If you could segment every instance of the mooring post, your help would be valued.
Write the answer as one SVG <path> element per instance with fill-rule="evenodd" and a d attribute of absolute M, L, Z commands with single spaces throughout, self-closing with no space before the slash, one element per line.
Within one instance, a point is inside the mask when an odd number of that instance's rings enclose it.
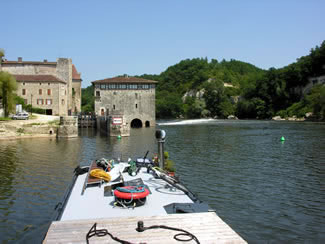
<path fill-rule="evenodd" d="M 164 144 L 166 136 L 166 132 L 163 130 L 157 130 L 156 133 L 156 137 L 158 144 L 159 161 L 159 167 L 162 169 L 164 169 Z"/>

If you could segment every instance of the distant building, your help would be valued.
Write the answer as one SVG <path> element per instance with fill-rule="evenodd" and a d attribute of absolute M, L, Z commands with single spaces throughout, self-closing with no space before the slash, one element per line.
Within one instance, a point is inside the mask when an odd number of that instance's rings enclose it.
<path fill-rule="evenodd" d="M 118 116 L 123 119 L 123 125 L 130 127 L 146 127 L 155 126 L 155 89 L 157 81 L 148 80 L 135 77 L 124 76 L 124 77 L 109 78 L 101 80 L 93 81 L 95 101 L 95 111 L 97 115 Z"/>
<path fill-rule="evenodd" d="M 23 98 L 26 104 L 30 104 L 34 107 L 45 109 L 47 115 L 71 115 L 81 111 L 81 80 L 80 73 L 78 73 L 76 67 L 72 64 L 72 60 L 67 58 L 58 58 L 56 62 L 49 62 L 45 59 L 43 62 L 37 61 L 23 61 L 20 56 L 17 61 L 13 61 L 3 60 L 0 65 L 0 71 L 5 71 L 11 73 L 16 79 L 18 87 L 17 91 L 17 95 Z"/>

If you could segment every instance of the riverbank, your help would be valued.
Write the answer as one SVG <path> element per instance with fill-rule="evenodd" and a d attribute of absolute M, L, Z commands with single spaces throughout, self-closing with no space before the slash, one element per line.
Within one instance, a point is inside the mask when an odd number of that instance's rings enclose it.
<path fill-rule="evenodd" d="M 57 129 L 59 125 L 59 121 L 60 117 L 58 116 L 53 116 L 37 114 L 33 114 L 32 118 L 28 120 L 16 120 L 0 121 L 0 140 L 12 140 L 24 138 L 29 138 L 50 137 L 56 137 L 57 133 Z"/>

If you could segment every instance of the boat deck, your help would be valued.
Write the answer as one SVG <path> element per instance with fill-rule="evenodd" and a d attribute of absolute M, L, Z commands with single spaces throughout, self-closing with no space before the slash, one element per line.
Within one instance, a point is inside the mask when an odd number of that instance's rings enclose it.
<path fill-rule="evenodd" d="M 196 236 L 200 243 L 247 243 L 213 212 L 207 212 L 205 213 L 176 214 L 160 216 L 127 217 L 80 220 L 56 221 L 52 223 L 46 236 L 43 243 L 49 244 L 54 243 L 86 243 L 86 235 L 94 224 L 97 223 L 97 229 L 105 229 L 114 236 L 122 240 L 128 241 L 132 243 L 181 243 L 173 238 L 174 235 L 180 233 L 176 231 L 163 229 L 150 229 L 143 232 L 136 232 L 137 221 L 143 220 L 145 227 L 156 225 L 165 225 L 171 227 L 184 229 Z M 107 235 L 102 237 L 98 237 L 94 236 L 89 239 L 89 243 L 117 243 Z M 193 239 L 191 241 L 185 243 L 196 243 Z"/>
<path fill-rule="evenodd" d="M 60 220 L 72 220 L 96 218 L 128 217 L 133 216 L 141 216 L 168 215 L 163 206 L 173 203 L 192 203 L 191 199 L 183 192 L 174 188 L 167 187 L 168 185 L 165 180 L 155 178 L 151 173 L 146 173 L 146 168 L 142 168 L 136 176 L 131 176 L 127 173 L 123 173 L 124 182 L 142 179 L 143 183 L 148 187 L 151 193 L 147 197 L 145 205 L 134 208 L 129 208 L 127 209 L 114 206 L 115 199 L 113 195 L 109 195 L 110 191 L 105 190 L 113 184 L 119 183 L 117 182 L 113 182 L 105 183 L 99 186 L 88 186 L 83 193 L 84 182 L 88 179 L 86 174 L 78 176 L 78 177 L 62 216 Z"/>
<path fill-rule="evenodd" d="M 66 205 L 61 216 L 60 221 L 53 221 L 43 243 L 86 243 L 86 235 L 94 224 L 97 223 L 97 229 L 105 229 L 114 236 L 132 243 L 178 243 L 179 241 L 173 239 L 175 234 L 180 234 L 176 231 L 163 229 L 152 229 L 141 232 L 136 232 L 137 222 L 141 220 L 144 221 L 144 226 L 161 225 L 183 229 L 195 235 L 201 243 L 246 243 L 243 239 L 224 222 L 219 218 L 215 212 L 195 198 L 191 198 L 186 194 L 161 178 L 156 177 L 144 167 L 140 169 L 136 176 L 131 176 L 124 170 L 130 165 L 126 163 L 120 163 L 113 168 L 110 172 L 112 181 L 94 186 L 88 186 L 84 189 L 85 184 L 88 180 L 88 174 L 79 175 L 76 180 Z M 120 185 L 134 185 L 144 184 L 150 192 L 144 205 L 135 207 L 123 208 L 115 205 L 115 198 L 111 190 Z M 88 243 L 117 243 L 107 235 L 102 237 L 93 236 Z M 182 239 L 188 239 L 188 236 L 181 236 Z M 192 239 L 189 243 L 196 243 Z"/>

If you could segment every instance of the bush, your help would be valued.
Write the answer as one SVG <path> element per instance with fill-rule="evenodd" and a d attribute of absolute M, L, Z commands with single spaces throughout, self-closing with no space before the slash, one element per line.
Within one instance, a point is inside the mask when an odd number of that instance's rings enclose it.
<path fill-rule="evenodd" d="M 8 117 L 0 117 L 0 121 L 8 121 L 12 119 Z"/>
<path fill-rule="evenodd" d="M 281 110 L 277 112 L 276 115 L 281 117 L 282 118 L 287 118 L 288 116 L 287 111 L 285 110 Z"/>
<path fill-rule="evenodd" d="M 25 110 L 27 110 L 29 112 L 37 113 L 42 114 L 46 114 L 46 109 L 39 108 L 35 107 L 31 107 L 33 106 L 29 104 L 25 106 Z"/>

